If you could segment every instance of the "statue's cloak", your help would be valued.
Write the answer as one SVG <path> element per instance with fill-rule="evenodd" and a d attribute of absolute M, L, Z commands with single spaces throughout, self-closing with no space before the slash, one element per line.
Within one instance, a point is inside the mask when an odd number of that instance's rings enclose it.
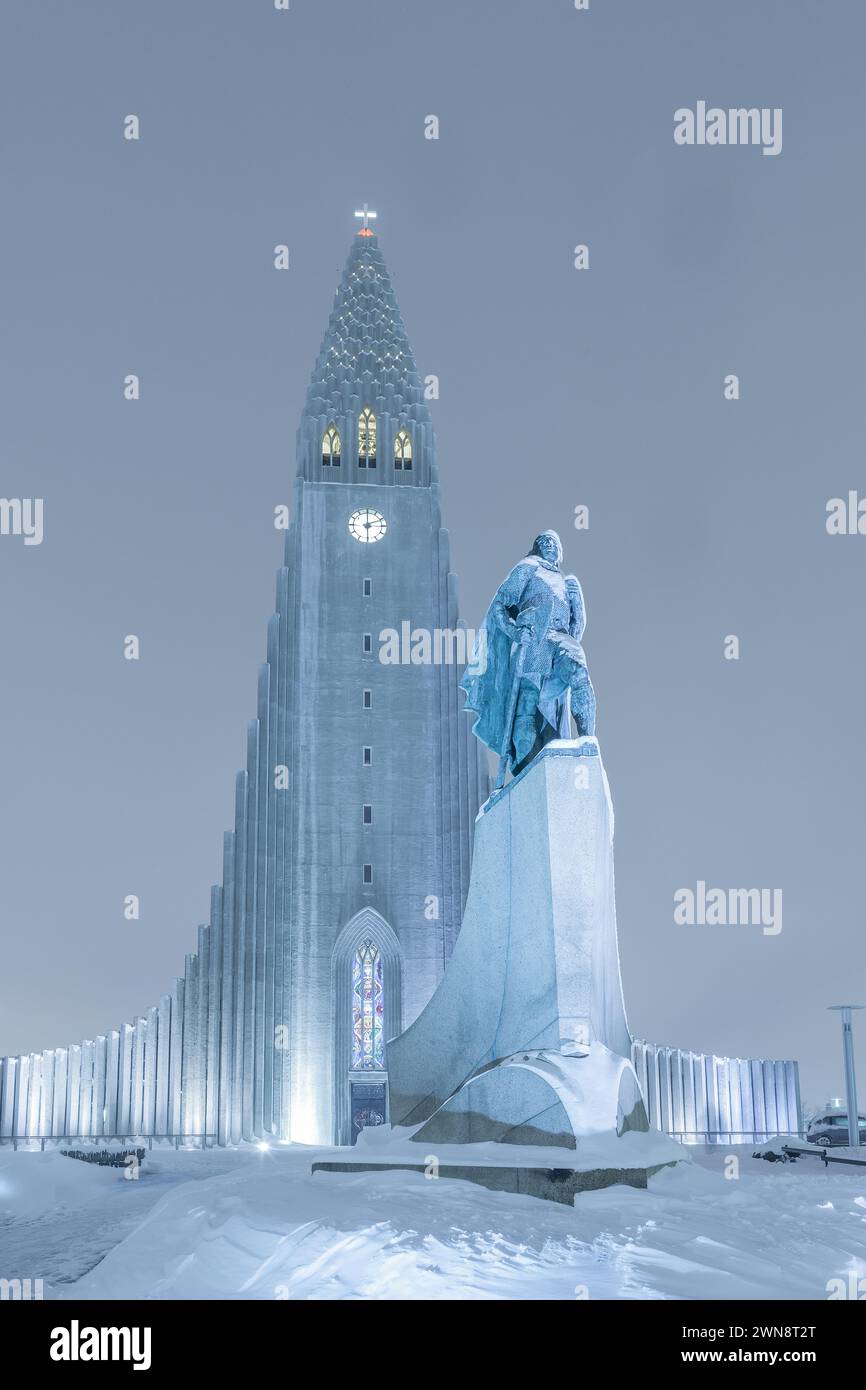
<path fill-rule="evenodd" d="M 558 569 L 533 554 L 514 567 L 495 595 L 479 632 L 473 657 L 460 684 L 466 695 L 465 708 L 478 714 L 472 732 L 499 756 L 512 751 L 508 716 L 519 645 L 514 635 L 524 626 L 529 626 L 532 636 L 525 648 L 523 678 L 539 688 L 538 709 L 544 720 L 559 733 L 565 716 L 567 737 L 567 701 L 563 698 L 569 687 L 569 669 L 576 664 L 585 666 L 585 658 L 578 639 L 584 626 L 582 594 L 574 576 L 564 577 Z"/>
<path fill-rule="evenodd" d="M 513 680 L 511 653 L 514 644 L 493 618 L 491 604 L 477 637 L 472 662 L 461 680 L 461 687 L 466 695 L 464 709 L 477 713 L 472 732 L 500 757 L 510 742 L 510 730 L 506 726 Z"/>

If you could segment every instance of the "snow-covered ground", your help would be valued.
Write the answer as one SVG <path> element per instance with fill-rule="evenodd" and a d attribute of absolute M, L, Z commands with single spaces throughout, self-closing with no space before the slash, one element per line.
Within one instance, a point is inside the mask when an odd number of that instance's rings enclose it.
<path fill-rule="evenodd" d="M 312 1161 L 345 1153 L 293 1145 L 268 1150 L 188 1152 L 157 1150 L 147 1156 L 139 1180 L 55 1154 L 0 1152 L 0 1278 L 43 1278 L 46 1298 L 256 1298 L 475 1299 L 674 1298 L 825 1299 L 832 1278 L 866 1277 L 866 1169 L 825 1168 L 814 1158 L 787 1166 L 754 1160 L 750 1148 L 688 1150 L 694 1160 L 654 1176 L 648 1192 L 622 1187 L 578 1195 L 573 1208 L 528 1197 L 488 1191 L 474 1184 L 399 1172 L 310 1175 Z M 739 1159 L 739 1178 L 724 1177 L 730 1154 Z"/>

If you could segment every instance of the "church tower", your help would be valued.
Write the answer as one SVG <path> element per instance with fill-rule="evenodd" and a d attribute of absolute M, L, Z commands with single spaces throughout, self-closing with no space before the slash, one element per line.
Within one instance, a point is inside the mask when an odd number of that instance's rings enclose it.
<path fill-rule="evenodd" d="M 274 811 L 285 857 L 280 907 L 274 917 L 283 952 L 277 992 L 291 1040 L 280 1101 L 294 1139 L 351 1142 L 360 1125 L 385 1116 L 384 1041 L 416 1018 L 440 979 L 460 923 L 468 886 L 473 819 L 487 791 L 486 771 L 457 687 L 466 657 L 446 530 L 442 530 L 433 426 L 421 382 L 383 258 L 366 213 L 353 242 L 314 370 L 298 432 L 295 496 L 274 630 L 275 658 L 262 682 L 277 681 L 274 761 L 287 767 L 287 790 L 262 789 Z M 279 662 L 284 641 L 288 668 L 281 692 Z"/>

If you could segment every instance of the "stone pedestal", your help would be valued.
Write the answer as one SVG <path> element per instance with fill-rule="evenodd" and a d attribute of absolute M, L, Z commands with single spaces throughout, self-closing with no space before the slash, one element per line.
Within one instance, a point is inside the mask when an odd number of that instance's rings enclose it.
<path fill-rule="evenodd" d="M 631 1043 L 624 1010 L 616 935 L 613 862 L 613 812 L 597 739 L 550 742 L 528 768 L 485 804 L 477 820 L 470 888 L 462 928 L 442 982 L 417 1021 L 387 1046 L 391 1120 L 393 1126 L 417 1126 L 430 1119 L 468 1080 L 487 1067 L 521 1052 L 577 1053 L 598 1042 L 621 1059 L 630 1059 Z M 515 1084 L 500 1077 L 496 1090 Z M 528 1093 L 535 1083 L 527 1079 L 521 1086 Z"/>

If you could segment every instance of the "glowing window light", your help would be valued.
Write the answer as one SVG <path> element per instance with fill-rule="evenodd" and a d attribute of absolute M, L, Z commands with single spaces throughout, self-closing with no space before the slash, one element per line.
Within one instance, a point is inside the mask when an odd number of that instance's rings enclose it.
<path fill-rule="evenodd" d="M 377 441 L 377 429 L 376 416 L 369 407 L 364 407 L 360 413 L 358 423 L 358 459 L 360 468 L 376 468 Z"/>
<path fill-rule="evenodd" d="M 379 948 L 368 938 L 356 951 L 353 961 L 352 990 L 352 1068 L 358 1070 L 384 1068 L 384 1031 L 383 1027 L 384 997 L 382 959 Z"/>
<path fill-rule="evenodd" d="M 322 440 L 322 465 L 339 467 L 341 462 L 341 437 L 335 425 L 331 424 L 325 431 Z"/>
<path fill-rule="evenodd" d="M 408 471 L 412 469 L 412 440 L 406 429 L 401 429 L 395 437 L 394 447 L 395 469 L 399 471 L 403 470 Z"/>

